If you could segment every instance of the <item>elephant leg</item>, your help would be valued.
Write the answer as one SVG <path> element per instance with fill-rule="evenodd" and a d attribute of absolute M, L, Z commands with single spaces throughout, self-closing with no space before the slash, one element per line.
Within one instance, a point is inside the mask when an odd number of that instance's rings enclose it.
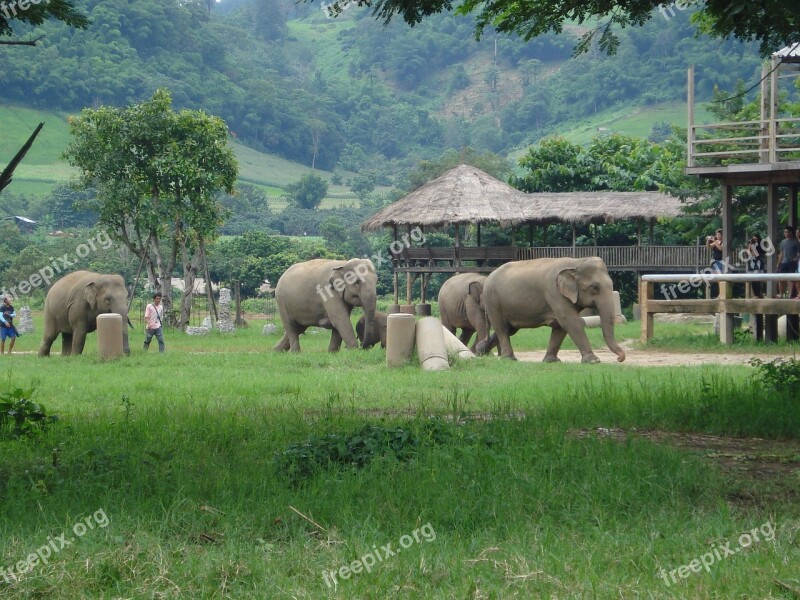
<path fill-rule="evenodd" d="M 62 356 L 67 356 L 71 355 L 73 347 L 73 334 L 65 332 L 61 334 L 62 340 Z"/>
<path fill-rule="evenodd" d="M 58 332 L 46 327 L 45 330 L 40 348 L 39 347 L 38 356 L 43 357 L 50 356 L 51 347 L 55 340 L 58 336 Z"/>
<path fill-rule="evenodd" d="M 289 337 L 285 332 L 284 334 L 278 343 L 274 346 L 273 350 L 277 352 L 284 352 L 289 351 L 290 347 Z"/>
<path fill-rule="evenodd" d="M 81 355 L 84 349 L 86 340 L 87 332 L 83 331 L 77 331 L 73 333 L 72 342 L 72 354 Z"/>
<path fill-rule="evenodd" d="M 472 337 L 474 330 L 469 328 L 462 328 L 462 332 L 459 338 L 462 343 L 466 346 L 469 346 L 469 342 Z M 472 348 L 473 352 L 475 344 L 474 343 Z M 479 341 L 477 337 L 475 343 Z"/>
<path fill-rule="evenodd" d="M 506 322 L 500 322 L 499 326 L 495 326 L 495 336 L 499 346 L 501 357 L 516 360 L 510 340 L 512 333 L 511 328 Z"/>
<path fill-rule="evenodd" d="M 574 318 L 567 318 L 563 324 L 560 320 L 559 324 L 564 328 L 580 351 L 582 356 L 582 363 L 596 363 L 600 362 L 599 358 L 593 353 L 587 336 L 584 327 L 583 322 L 576 313 Z"/>
<path fill-rule="evenodd" d="M 342 337 L 336 328 L 332 330 L 331 336 L 328 348 L 328 352 L 337 352 L 340 350 L 342 342 Z"/>
<path fill-rule="evenodd" d="M 567 331 L 556 324 L 552 328 L 547 350 L 543 362 L 561 362 L 557 355 L 564 340 L 567 334 Z"/>

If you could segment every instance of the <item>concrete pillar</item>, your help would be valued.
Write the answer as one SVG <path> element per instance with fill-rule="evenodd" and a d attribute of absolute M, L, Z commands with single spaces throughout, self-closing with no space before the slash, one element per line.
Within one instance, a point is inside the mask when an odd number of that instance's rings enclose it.
<path fill-rule="evenodd" d="M 447 351 L 444 339 L 443 328 L 440 321 L 433 317 L 425 317 L 416 322 L 416 338 L 417 352 L 421 367 L 426 371 L 436 371 L 449 369 L 449 363 Z"/>
<path fill-rule="evenodd" d="M 115 313 L 99 314 L 97 320 L 98 355 L 103 360 L 117 358 L 122 356 L 124 352 L 123 343 L 124 323 L 121 315 Z"/>
<path fill-rule="evenodd" d="M 396 313 L 388 315 L 387 320 L 386 349 L 386 361 L 387 367 L 395 367 L 405 365 L 410 359 L 413 352 L 415 339 L 415 317 L 411 314 L 406 314 Z"/>
<path fill-rule="evenodd" d="M 460 359 L 468 359 L 475 358 L 475 354 L 465 345 L 449 330 L 443 326 L 442 326 L 445 344 L 448 355 L 455 354 Z"/>

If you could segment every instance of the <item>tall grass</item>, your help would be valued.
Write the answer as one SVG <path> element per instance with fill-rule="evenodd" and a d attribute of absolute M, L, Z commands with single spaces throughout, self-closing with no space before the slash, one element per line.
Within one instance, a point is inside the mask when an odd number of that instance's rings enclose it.
<path fill-rule="evenodd" d="M 61 419 L 38 435 L 16 439 L 0 435 L 0 569 L 14 564 L 64 532 L 75 538 L 73 544 L 9 585 L 0 574 L 0 597 L 321 598 L 692 597 L 760 597 L 779 592 L 773 580 L 792 582 L 800 556 L 798 512 L 791 497 L 772 499 L 769 504 L 741 506 L 730 499 L 748 484 L 721 474 L 700 457 L 631 436 L 623 442 L 574 436 L 576 427 L 630 427 L 798 438 L 800 407 L 791 395 L 765 395 L 749 367 L 639 368 L 616 364 L 597 365 L 513 363 L 489 357 L 455 365 L 449 372 L 423 373 L 415 366 L 386 370 L 381 349 L 326 354 L 328 332 L 303 336 L 301 355 L 271 353 L 276 336 L 262 336 L 256 324 L 233 335 L 198 338 L 168 333 L 166 354 L 144 353 L 132 333 L 130 358 L 108 363 L 98 361 L 91 337 L 85 356 L 43 359 L 25 354 L 0 358 L 0 381 L 4 387 L 35 383 L 37 400 Z M 291 477 L 279 455 L 330 435 L 350 439 L 368 423 L 379 428 L 423 432 L 434 421 L 441 437 L 411 444 L 402 458 L 383 446 L 360 467 L 319 462 L 303 478 Z M 776 537 L 672 585 L 660 575 L 769 520 L 776 525 Z M 364 572 L 331 581 L 330 574 L 389 544 L 397 551 L 401 539 L 429 523 L 436 539 L 420 540 Z M 75 537 L 71 527 L 102 508 L 111 524 Z M 518 338 L 519 350 L 544 346 L 547 338 L 530 331 Z M 23 336 L 22 349 L 35 346 L 36 336 Z"/>

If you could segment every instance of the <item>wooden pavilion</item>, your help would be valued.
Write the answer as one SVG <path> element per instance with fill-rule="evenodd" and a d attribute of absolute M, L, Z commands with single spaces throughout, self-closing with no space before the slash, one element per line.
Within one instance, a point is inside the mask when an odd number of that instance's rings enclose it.
<path fill-rule="evenodd" d="M 766 64 L 762 69 L 760 119 L 752 121 L 698 125 L 694 121 L 694 69 L 690 66 L 688 76 L 688 157 L 686 173 L 720 181 L 722 189 L 722 225 L 725 256 L 734 256 L 733 219 L 733 199 L 736 186 L 765 186 L 767 191 L 766 213 L 767 217 L 767 235 L 777 247 L 783 237 L 778 221 L 780 187 L 787 188 L 788 210 L 788 223 L 796 226 L 798 222 L 797 202 L 800 185 L 800 119 L 780 114 L 778 101 L 782 80 L 797 80 L 800 76 L 800 41 L 774 53 L 768 69 Z M 777 314 L 767 317 L 765 339 L 772 342 L 777 336 Z M 775 280 L 767 283 L 767 299 L 775 296 Z M 767 273 L 775 273 L 776 265 L 774 260 L 767 260 Z"/>
<path fill-rule="evenodd" d="M 474 167 L 463 164 L 455 167 L 372 216 L 360 226 L 365 231 L 391 227 L 396 242 L 393 246 L 394 286 L 395 304 L 399 303 L 399 274 L 406 273 L 406 302 L 411 305 L 411 292 L 414 278 L 421 277 L 421 301 L 425 304 L 427 283 L 433 273 L 490 272 L 504 262 L 547 257 L 576 257 L 601 256 L 611 270 L 634 271 L 694 271 L 708 262 L 708 251 L 702 246 L 652 246 L 652 223 L 659 218 L 674 218 L 683 214 L 680 199 L 656 192 L 583 192 L 530 194 L 520 191 Z M 576 246 L 576 226 L 611 222 L 625 219 L 639 221 L 638 244 L 634 246 Z M 573 231 L 572 245 L 533 247 L 532 243 L 534 227 L 543 226 L 546 245 L 547 227 L 555 223 L 571 223 Z M 454 226 L 454 247 L 413 246 L 412 228 L 423 230 Z M 481 246 L 481 224 L 493 223 L 512 228 L 512 246 Z M 462 226 L 476 225 L 476 246 L 462 245 Z M 528 232 L 528 248 L 515 245 L 517 231 L 524 226 Z M 642 245 L 642 222 L 650 223 L 650 245 Z"/>

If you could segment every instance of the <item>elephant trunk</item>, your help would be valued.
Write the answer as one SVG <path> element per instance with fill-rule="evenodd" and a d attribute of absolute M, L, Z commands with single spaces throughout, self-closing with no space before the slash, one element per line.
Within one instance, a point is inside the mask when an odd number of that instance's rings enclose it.
<path fill-rule="evenodd" d="M 612 297 L 607 301 L 597 303 L 597 307 L 601 321 L 601 327 L 604 339 L 609 349 L 618 356 L 618 362 L 623 362 L 626 357 L 624 350 L 619 345 L 616 341 L 614 333 L 615 309 Z"/>
<path fill-rule="evenodd" d="M 370 347 L 370 340 L 372 336 L 373 329 L 376 325 L 375 321 L 376 313 L 376 293 L 371 293 L 367 294 L 362 294 L 361 298 L 364 315 L 364 330 L 363 335 L 362 348 L 366 349 Z"/>

